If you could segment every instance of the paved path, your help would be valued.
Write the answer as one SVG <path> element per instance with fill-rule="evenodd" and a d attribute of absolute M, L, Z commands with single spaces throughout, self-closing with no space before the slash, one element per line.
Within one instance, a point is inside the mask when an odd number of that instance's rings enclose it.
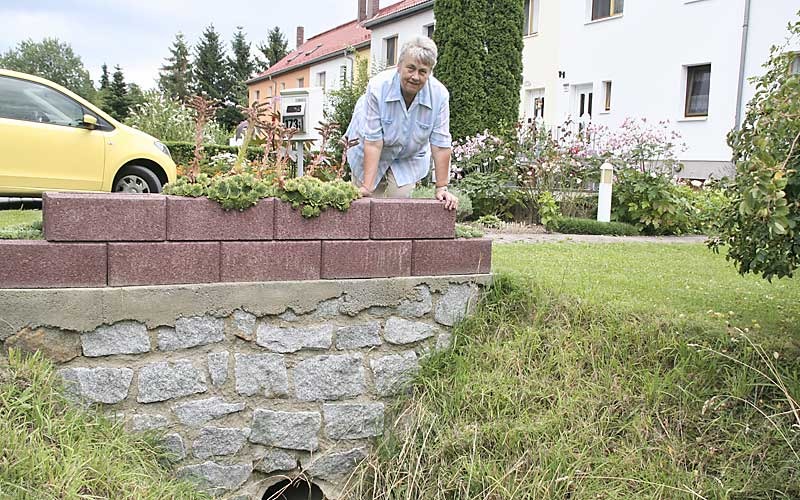
<path fill-rule="evenodd" d="M 702 235 L 676 236 L 616 236 L 594 235 L 586 235 L 551 233 L 487 233 L 486 236 L 492 239 L 496 243 L 500 244 L 505 243 L 536 243 L 559 242 L 565 241 L 575 243 L 627 243 L 631 242 L 648 243 L 664 243 L 669 244 L 702 243 L 706 241 L 706 237 Z"/>

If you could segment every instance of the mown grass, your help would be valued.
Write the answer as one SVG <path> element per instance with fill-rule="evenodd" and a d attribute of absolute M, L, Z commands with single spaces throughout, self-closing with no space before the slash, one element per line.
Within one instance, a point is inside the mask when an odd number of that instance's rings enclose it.
<path fill-rule="evenodd" d="M 122 427 L 97 414 L 83 411 L 67 403 L 62 395 L 60 379 L 53 371 L 53 367 L 39 356 L 23 357 L 11 350 L 6 367 L 0 357 L 0 498 L 33 500 L 118 498 L 123 499 L 200 499 L 208 497 L 195 491 L 192 486 L 170 479 L 164 450 L 160 449 L 153 436 L 125 434 Z"/>
<path fill-rule="evenodd" d="M 361 466 L 348 484 L 346 499 L 631 499 L 800 499 L 800 353 L 792 325 L 776 316 L 798 314 L 797 286 L 790 281 L 769 284 L 738 277 L 721 258 L 699 246 L 613 245 L 534 245 L 496 246 L 495 267 L 504 271 L 475 315 L 455 328 L 455 349 L 432 357 L 424 366 L 410 397 L 398 406 L 395 421 L 374 458 Z M 758 308 L 767 293 L 775 298 L 762 308 Z M 747 332 L 734 326 L 736 322 L 752 325 Z M 724 311 L 724 318 L 706 311 Z M 755 343 L 770 344 L 767 351 Z"/>
<path fill-rule="evenodd" d="M 42 235 L 42 214 L 41 210 L 23 210 L 0 210 L 0 239 L 41 239 Z"/>

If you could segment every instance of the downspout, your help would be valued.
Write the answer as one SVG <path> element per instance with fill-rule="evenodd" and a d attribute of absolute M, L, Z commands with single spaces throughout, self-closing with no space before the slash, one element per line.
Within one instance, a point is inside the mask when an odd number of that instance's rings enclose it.
<path fill-rule="evenodd" d="M 350 71 L 348 76 L 349 82 L 351 85 L 354 79 L 355 64 L 355 60 L 354 56 L 350 54 L 349 48 L 344 50 L 344 58 L 350 61 Z"/>
<path fill-rule="evenodd" d="M 735 120 L 735 130 L 739 130 L 741 126 L 742 114 L 742 106 L 745 77 L 745 68 L 748 40 L 750 17 L 751 0 L 745 0 L 744 20 L 743 21 L 741 51 L 740 56 L 738 85 L 737 94 Z"/>

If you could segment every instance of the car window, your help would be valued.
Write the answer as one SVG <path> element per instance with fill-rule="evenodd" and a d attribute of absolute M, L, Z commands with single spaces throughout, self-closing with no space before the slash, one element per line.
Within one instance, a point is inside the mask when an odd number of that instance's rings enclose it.
<path fill-rule="evenodd" d="M 82 122 L 83 114 L 83 108 L 79 103 L 55 90 L 37 83 L 15 78 L 0 76 L 0 117 L 14 119 L 68 126 L 77 126 Z"/>

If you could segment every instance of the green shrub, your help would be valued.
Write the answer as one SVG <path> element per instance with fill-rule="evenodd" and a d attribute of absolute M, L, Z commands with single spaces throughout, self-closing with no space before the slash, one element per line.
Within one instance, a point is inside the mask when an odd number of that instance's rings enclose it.
<path fill-rule="evenodd" d="M 689 212 L 689 231 L 694 233 L 703 234 L 711 234 L 715 232 L 721 218 L 723 210 L 729 205 L 730 201 L 724 190 L 716 187 L 709 187 L 695 190 L 687 186 L 678 186 L 678 191 L 682 197 L 688 200 Z"/>
<path fill-rule="evenodd" d="M 550 220 L 546 227 L 550 231 L 571 234 L 610 235 L 619 236 L 632 236 L 640 234 L 638 230 L 635 226 L 626 223 L 614 222 L 602 222 L 590 219 L 563 217 L 558 217 Z"/>
<path fill-rule="evenodd" d="M 201 165 L 201 172 L 209 174 L 211 176 L 223 171 L 224 167 L 222 163 L 214 163 L 211 159 L 225 155 L 232 155 L 234 160 L 238 154 L 239 148 L 236 146 L 230 146 L 211 144 L 207 144 L 202 147 L 209 162 L 210 163 Z M 169 148 L 172 157 L 176 164 L 186 166 L 191 164 L 194 157 L 195 144 L 192 142 L 173 142 L 167 141 L 163 143 Z M 256 147 L 248 147 L 246 158 L 250 161 L 260 161 L 264 152 L 262 148 Z"/>
<path fill-rule="evenodd" d="M 456 183 L 457 189 L 471 198 L 474 216 L 495 215 L 507 220 L 513 219 L 514 209 L 523 205 L 523 194 L 514 187 L 507 175 L 501 172 L 484 173 L 480 172 L 473 172 Z"/>
<path fill-rule="evenodd" d="M 42 221 L 40 220 L 24 224 L 18 224 L 0 228 L 0 239 L 42 239 Z"/>
<path fill-rule="evenodd" d="M 484 232 L 479 228 L 469 224 L 462 224 L 458 223 L 455 227 L 455 234 L 456 238 L 481 238 L 484 236 Z"/>
<path fill-rule="evenodd" d="M 550 191 L 545 191 L 538 196 L 537 201 L 538 216 L 541 224 L 546 225 L 552 220 L 560 216 L 560 211 L 555 199 Z"/>
<path fill-rule="evenodd" d="M 466 221 L 473 213 L 473 207 L 471 199 L 466 193 L 455 187 L 448 190 L 458 198 L 459 202 L 457 210 L 457 221 Z M 427 186 L 417 186 L 412 193 L 412 198 L 421 199 L 434 199 L 435 186 L 429 185 Z"/>
<path fill-rule="evenodd" d="M 324 182 L 316 178 L 308 176 L 286 180 L 278 195 L 282 200 L 291 203 L 294 208 L 300 208 L 303 217 L 308 218 L 318 216 L 323 209 L 334 208 L 344 212 L 349 208 L 352 201 L 358 198 L 358 190 L 352 183 L 341 180 L 337 180 L 330 182 Z"/>
<path fill-rule="evenodd" d="M 164 97 L 161 93 L 155 90 L 151 90 L 144 93 L 144 103 L 136 107 L 124 123 L 130 126 L 136 128 L 157 138 L 163 142 L 186 141 L 195 141 L 195 119 L 196 113 L 188 107 L 173 99 Z M 203 142 L 211 144 L 227 144 L 229 135 L 222 127 L 215 122 L 211 122 L 204 127 Z"/>
<path fill-rule="evenodd" d="M 617 181 L 613 186 L 612 218 L 617 221 L 633 224 L 644 234 L 681 234 L 689 232 L 691 227 L 689 214 L 691 210 L 689 200 L 683 197 L 680 189 L 672 181 L 671 177 L 630 169 L 617 170 Z"/>
<path fill-rule="evenodd" d="M 495 215 L 485 215 L 478 218 L 476 222 L 484 227 L 496 229 L 500 228 L 503 222 L 500 218 Z"/>

